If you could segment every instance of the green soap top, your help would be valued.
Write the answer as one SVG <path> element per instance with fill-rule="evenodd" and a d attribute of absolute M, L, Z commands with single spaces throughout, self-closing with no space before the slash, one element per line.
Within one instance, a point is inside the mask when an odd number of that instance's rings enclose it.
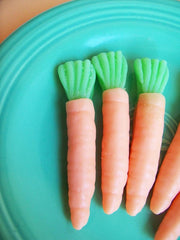
<path fill-rule="evenodd" d="M 69 61 L 63 64 L 59 65 L 58 70 L 58 74 L 61 82 L 69 100 L 72 100 L 82 98 L 91 98 L 93 94 L 94 87 L 95 81 L 96 76 L 94 68 L 90 60 L 87 59 L 83 61 L 81 60 L 73 61 Z"/>
<path fill-rule="evenodd" d="M 121 51 L 117 51 L 115 52 L 111 51 L 106 53 L 104 52 L 97 55 L 92 58 L 92 64 L 93 64 L 98 77 L 99 82 L 103 90 L 105 90 L 115 88 L 124 88 L 126 81 L 127 71 L 128 67 L 127 66 L 127 62 Z"/>
<path fill-rule="evenodd" d="M 167 83 L 169 75 L 169 71 L 167 66 L 167 62 L 164 60 L 153 59 L 147 58 L 143 58 L 141 59 L 136 59 L 134 63 L 135 76 L 136 76 L 137 81 L 137 85 L 139 93 L 162 93 Z"/>

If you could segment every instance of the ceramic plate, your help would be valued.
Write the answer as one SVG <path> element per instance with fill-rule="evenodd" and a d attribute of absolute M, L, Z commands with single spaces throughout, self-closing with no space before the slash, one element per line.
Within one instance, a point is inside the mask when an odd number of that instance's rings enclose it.
<path fill-rule="evenodd" d="M 3 239 L 10 240 L 104 240 L 129 239 L 148 240 L 152 239 L 163 216 L 156 216 L 149 211 L 149 202 L 136 217 L 131 217 L 126 213 L 124 199 L 118 211 L 112 215 L 105 215 L 102 208 L 100 182 L 100 149 L 102 132 L 101 97 L 102 92 L 97 82 L 93 99 L 96 112 L 97 138 L 97 153 L 96 168 L 97 172 L 96 189 L 91 205 L 89 223 L 80 231 L 74 230 L 71 224 L 67 198 L 67 183 L 66 164 L 67 144 L 65 103 L 67 99 L 58 79 L 57 70 L 57 65 L 68 60 L 85 59 L 103 51 L 121 50 L 127 59 L 129 68 L 126 88 L 130 96 L 130 106 L 132 114 L 137 99 L 135 82 L 132 64 L 134 59 L 138 57 L 146 57 L 163 59 L 167 60 L 170 73 L 169 81 L 164 92 L 167 102 L 166 106 L 165 127 L 162 154 L 166 149 L 173 136 L 180 118 L 180 61 L 179 57 L 180 41 L 180 3 L 175 1 L 109 0 L 102 1 L 98 0 L 82 0 L 68 3 L 54 8 L 40 15 L 24 25 L 9 37 L 0 47 L 0 141 L 0 231 Z"/>

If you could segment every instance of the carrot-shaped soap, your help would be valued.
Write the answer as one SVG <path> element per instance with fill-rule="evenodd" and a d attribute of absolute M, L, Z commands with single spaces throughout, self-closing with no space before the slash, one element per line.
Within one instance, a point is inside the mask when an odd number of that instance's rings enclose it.
<path fill-rule="evenodd" d="M 128 166 L 129 156 L 129 127 L 130 123 L 129 116 L 129 100 L 128 95 L 124 88 L 126 80 L 127 70 L 127 63 L 125 58 L 120 51 L 112 52 L 102 53 L 92 58 L 92 62 L 96 71 L 98 79 L 103 91 L 103 104 L 102 108 L 103 118 L 103 135 L 102 142 L 101 165 L 101 183 L 103 208 L 105 213 L 111 214 L 117 210 L 120 207 L 124 187 L 126 183 L 127 179 Z"/>
<path fill-rule="evenodd" d="M 67 168 L 68 182 L 68 190 L 69 204 L 72 224 L 74 228 L 79 230 L 87 223 L 90 212 L 90 205 L 95 187 L 95 145 L 96 131 L 94 119 L 95 117 L 95 113 L 93 103 L 90 98 L 93 92 L 95 81 L 95 71 L 93 66 L 89 60 L 78 60 L 76 61 L 70 61 L 63 64 L 58 67 L 58 73 L 62 84 L 69 100 L 66 104 L 67 120 L 68 146 L 67 162 L 68 162 Z"/>
<path fill-rule="evenodd" d="M 172 201 L 180 190 L 180 122 L 179 124 L 176 133 L 168 149 L 159 171 L 155 184 L 150 204 L 150 208 L 155 214 L 159 214 L 166 210 L 170 205 Z"/>
<path fill-rule="evenodd" d="M 167 211 L 167 212 L 159 226 L 157 232 L 156 232 L 154 240 L 178 240 L 180 236 L 180 192 L 175 198 Z"/>
<path fill-rule="evenodd" d="M 165 102 L 165 98 L 162 94 L 168 79 L 169 74 L 166 61 L 162 60 L 161 61 L 154 59 L 145 58 L 135 60 L 134 66 L 138 89 L 140 93 L 136 109 L 133 130 L 132 142 L 130 152 L 129 168 L 126 192 L 126 208 L 128 213 L 133 216 L 140 212 L 144 205 L 145 205 L 148 194 L 153 185 L 157 173 L 161 147 L 164 124 Z"/>

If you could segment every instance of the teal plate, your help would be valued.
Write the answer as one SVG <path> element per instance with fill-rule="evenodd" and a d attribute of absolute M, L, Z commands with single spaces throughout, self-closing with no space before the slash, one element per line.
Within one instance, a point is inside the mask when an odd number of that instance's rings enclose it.
<path fill-rule="evenodd" d="M 100 183 L 100 148 L 102 132 L 101 99 L 101 91 L 99 86 L 96 82 L 95 93 L 93 99 L 96 111 L 97 137 L 97 175 L 96 188 L 91 207 L 91 212 L 88 224 L 80 231 L 74 230 L 71 224 L 67 199 L 67 183 L 66 164 L 67 142 L 65 103 L 67 99 L 58 79 L 57 72 L 58 64 L 70 60 L 88 58 L 102 51 L 117 50 L 121 49 L 128 60 L 129 67 L 127 89 L 129 93 L 131 110 L 135 106 L 137 98 L 132 62 L 136 57 L 147 57 L 164 59 L 168 61 L 170 76 L 169 81 L 164 93 L 167 100 L 166 111 L 166 121 L 162 152 L 166 150 L 169 143 L 173 136 L 180 118 L 180 51 L 180 2 L 172 1 L 110 0 L 103 1 L 97 0 L 80 0 L 61 5 L 42 14 L 23 26 L 10 36 L 0 47 L 0 74 L 1 78 L 0 87 L 0 230 L 3 240 L 96 240 L 137 239 L 152 239 L 164 214 L 156 216 L 149 211 L 149 202 L 136 217 L 131 217 L 126 213 L 124 199 L 119 210 L 112 215 L 105 215 L 102 209 Z"/>

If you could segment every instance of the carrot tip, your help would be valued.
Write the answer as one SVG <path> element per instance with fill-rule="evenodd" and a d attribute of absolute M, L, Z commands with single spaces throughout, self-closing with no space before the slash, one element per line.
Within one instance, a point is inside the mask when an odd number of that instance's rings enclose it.
<path fill-rule="evenodd" d="M 145 203 L 146 200 L 142 199 L 139 199 L 138 197 L 138 199 L 131 197 L 133 199 L 126 201 L 126 209 L 128 214 L 132 216 L 136 216 L 142 209 L 144 207 Z"/>
<path fill-rule="evenodd" d="M 154 206 L 151 202 L 150 205 L 150 209 L 154 214 L 158 215 L 164 212 L 168 207 L 166 206 L 167 207 L 161 206 Z"/>
<path fill-rule="evenodd" d="M 117 196 L 119 195 L 111 194 L 103 194 L 103 209 L 105 213 L 109 215 L 110 214 L 115 213 L 113 212 L 117 211 L 120 206 L 121 201 L 121 197 Z"/>
<path fill-rule="evenodd" d="M 150 208 L 151 211 L 156 215 L 157 215 L 161 214 L 164 210 L 161 211 L 156 209 L 152 209 Z"/>
<path fill-rule="evenodd" d="M 87 224 L 89 216 L 89 209 L 85 208 L 74 208 L 76 209 L 71 209 L 71 221 L 73 226 L 76 230 L 80 230 Z"/>
<path fill-rule="evenodd" d="M 131 216 L 136 216 L 139 212 L 140 211 L 135 209 L 133 210 L 127 210 L 127 213 Z"/>

